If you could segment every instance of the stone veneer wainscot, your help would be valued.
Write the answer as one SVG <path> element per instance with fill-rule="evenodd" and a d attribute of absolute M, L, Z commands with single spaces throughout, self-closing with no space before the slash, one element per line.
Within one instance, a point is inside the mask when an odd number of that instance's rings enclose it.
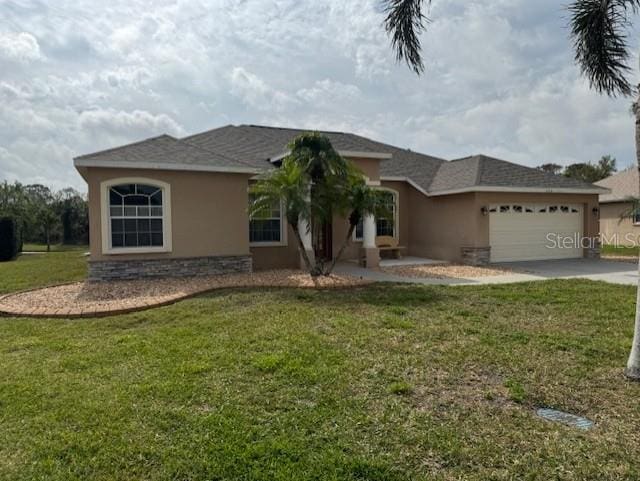
<path fill-rule="evenodd" d="M 207 276 L 237 273 L 248 273 L 252 271 L 252 260 L 251 255 L 245 256 L 219 256 L 163 259 L 89 261 L 88 281 L 129 280 L 156 277 L 176 277 Z"/>

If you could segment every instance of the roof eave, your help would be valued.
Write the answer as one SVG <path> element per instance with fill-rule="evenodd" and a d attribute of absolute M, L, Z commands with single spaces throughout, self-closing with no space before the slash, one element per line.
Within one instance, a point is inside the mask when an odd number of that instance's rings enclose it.
<path fill-rule="evenodd" d="M 203 165 L 171 163 L 153 162 L 138 162 L 106 161 L 94 160 L 82 158 L 74 158 L 74 165 L 77 169 L 81 167 L 142 169 L 179 171 L 211 172 L 230 173 L 253 174 L 259 174 L 263 170 L 254 168 L 235 166 L 231 167 L 227 166 Z"/>
<path fill-rule="evenodd" d="M 553 188 L 541 187 L 515 187 L 493 186 L 475 186 L 456 189 L 452 189 L 440 191 L 432 191 L 428 192 L 428 196 L 440 196 L 476 192 L 496 192 L 519 193 L 545 193 L 568 194 L 598 194 L 598 195 L 610 193 L 609 189 L 595 187 L 593 188 L 567 188 L 557 187 Z"/>

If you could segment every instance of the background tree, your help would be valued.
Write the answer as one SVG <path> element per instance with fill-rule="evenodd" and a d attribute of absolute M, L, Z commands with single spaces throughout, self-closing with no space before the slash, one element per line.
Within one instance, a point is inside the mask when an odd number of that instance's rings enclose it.
<path fill-rule="evenodd" d="M 612 96 L 635 96 L 636 100 L 632 105 L 632 111 L 635 116 L 635 139 L 637 167 L 640 171 L 640 112 L 639 89 L 633 87 L 628 78 L 631 70 L 627 63 L 630 57 L 627 32 L 630 27 L 629 17 L 640 9 L 640 0 L 576 0 L 568 7 L 571 14 L 571 35 L 574 43 L 575 59 L 593 89 L 600 93 Z M 639 281 L 636 305 L 635 328 L 631 351 L 625 372 L 629 378 L 640 380 L 640 281 Z"/>
<path fill-rule="evenodd" d="M 62 232 L 62 244 L 84 244 L 88 243 L 88 206 L 85 197 L 73 188 L 65 188 L 55 194 L 55 209 L 60 220 Z"/>
<path fill-rule="evenodd" d="M 88 210 L 86 198 L 80 193 L 71 188 L 67 188 L 55 193 L 46 186 L 36 184 L 32 185 L 23 185 L 17 182 L 11 183 L 5 181 L 0 184 L 0 216 L 9 216 L 16 219 L 21 240 L 32 243 L 47 243 L 47 237 L 49 244 L 60 242 L 71 244 L 86 244 L 88 240 Z"/>
<path fill-rule="evenodd" d="M 34 231 L 40 235 L 47 247 L 47 252 L 51 251 L 51 239 L 53 234 L 59 225 L 59 218 L 56 212 L 56 201 L 55 197 L 49 188 L 40 184 L 33 184 L 25 187 L 29 200 L 29 210 L 33 220 Z"/>
<path fill-rule="evenodd" d="M 560 174 L 563 168 L 561 165 L 553 163 L 547 163 L 541 165 L 537 167 L 537 169 L 548 173 L 556 174 Z"/>

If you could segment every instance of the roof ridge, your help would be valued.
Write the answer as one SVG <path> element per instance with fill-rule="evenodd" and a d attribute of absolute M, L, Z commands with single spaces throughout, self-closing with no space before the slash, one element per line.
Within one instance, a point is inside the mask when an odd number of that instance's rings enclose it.
<path fill-rule="evenodd" d="M 347 135 L 347 134 L 352 135 L 356 134 L 351 134 L 347 132 L 339 131 L 324 130 L 314 129 L 298 128 L 275 126 L 270 126 L 254 124 L 242 124 L 237 127 L 247 127 L 263 129 L 274 130 L 300 131 L 326 133 L 338 134 Z"/>
<path fill-rule="evenodd" d="M 231 124 L 227 124 L 222 126 L 209 129 L 180 138 L 177 140 L 185 140 L 190 139 L 194 137 L 209 133 L 217 130 L 221 130 L 221 129 L 230 127 L 237 128 L 238 126 Z"/>
<path fill-rule="evenodd" d="M 125 148 L 141 144 L 150 141 L 159 139 L 165 137 L 175 141 L 179 141 L 179 139 L 168 134 L 164 133 L 156 136 L 151 137 L 138 141 L 98 151 L 74 157 L 73 159 L 82 159 L 87 157 L 91 157 L 102 154 L 116 151 Z"/>

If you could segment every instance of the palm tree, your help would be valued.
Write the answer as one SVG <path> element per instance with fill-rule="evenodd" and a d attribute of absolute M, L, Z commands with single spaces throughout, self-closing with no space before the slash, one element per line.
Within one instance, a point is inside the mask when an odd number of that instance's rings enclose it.
<path fill-rule="evenodd" d="M 640 0 L 575 0 L 569 8 L 571 15 L 571 35 L 574 42 L 575 58 L 584 76 L 589 80 L 591 87 L 598 92 L 611 96 L 635 96 L 636 100 L 632 105 L 632 111 L 635 116 L 635 141 L 637 166 L 640 171 L 640 96 L 640 89 L 634 88 L 628 80 L 628 76 L 631 70 L 627 63 L 630 56 L 630 50 L 627 41 L 627 30 L 630 26 L 629 16 L 636 13 L 640 7 Z M 637 299 L 633 342 L 625 373 L 627 377 L 640 381 L 640 282 L 639 280 Z"/>
<path fill-rule="evenodd" d="M 313 277 L 330 274 L 350 242 L 353 231 L 364 215 L 375 214 L 379 204 L 377 194 L 366 184 L 363 174 L 349 161 L 340 156 L 333 148 L 328 138 L 317 133 L 306 133 L 296 138 L 288 146 L 291 153 L 285 157 L 280 167 L 270 172 L 253 185 L 251 189 L 252 202 L 249 207 L 249 215 L 254 218 L 259 218 L 271 210 L 274 205 L 283 204 L 288 225 L 292 228 L 301 255 L 306 268 Z M 335 215 L 348 216 L 350 224 L 349 234 L 345 239 L 336 256 L 326 265 L 324 259 L 316 258 L 312 261 L 309 257 L 300 234 L 300 226 L 303 222 L 312 233 L 326 222 L 331 221 Z M 317 236 L 312 235 L 312 242 L 317 242 Z"/>
<path fill-rule="evenodd" d="M 430 6 L 432 0 L 383 0 L 383 6 L 387 15 L 384 22 L 385 29 L 391 38 L 392 46 L 398 61 L 405 61 L 414 72 L 419 75 L 424 71 L 424 64 L 422 58 L 420 36 L 429 20 L 423 13 L 423 6 Z"/>
<path fill-rule="evenodd" d="M 310 203 L 308 197 L 308 182 L 301 165 L 286 157 L 280 168 L 274 170 L 254 184 L 250 190 L 252 200 L 249 206 L 249 217 L 258 218 L 262 217 L 271 210 L 273 206 L 282 203 L 287 223 L 292 229 L 297 242 L 298 248 L 308 271 L 314 276 L 319 276 L 307 253 L 299 231 L 300 220 L 309 221 L 311 214 Z"/>

